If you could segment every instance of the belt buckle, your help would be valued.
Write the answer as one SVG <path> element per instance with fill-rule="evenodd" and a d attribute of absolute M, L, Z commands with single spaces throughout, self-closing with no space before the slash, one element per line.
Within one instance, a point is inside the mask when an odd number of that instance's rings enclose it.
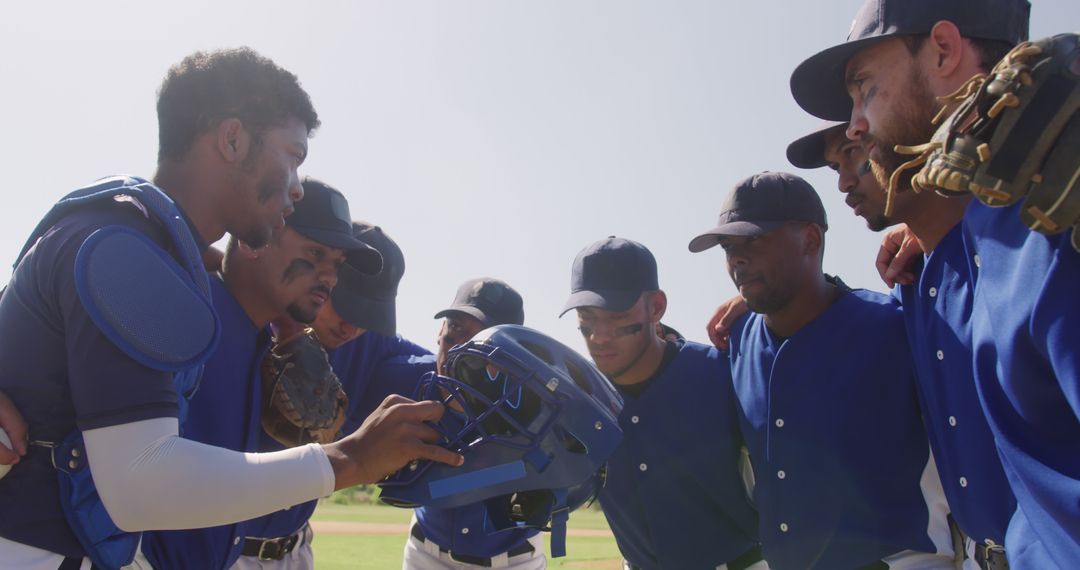
<path fill-rule="evenodd" d="M 289 537 L 279 537 L 279 538 L 264 540 L 261 544 L 257 556 L 258 560 L 262 561 L 281 560 L 283 557 L 282 541 L 287 541 Z M 268 553 L 268 547 L 273 547 Z"/>
<path fill-rule="evenodd" d="M 985 570 L 1009 570 L 1009 566 L 1004 547 L 997 544 L 992 543 L 990 544 L 975 544 L 975 560 L 978 565 Z"/>

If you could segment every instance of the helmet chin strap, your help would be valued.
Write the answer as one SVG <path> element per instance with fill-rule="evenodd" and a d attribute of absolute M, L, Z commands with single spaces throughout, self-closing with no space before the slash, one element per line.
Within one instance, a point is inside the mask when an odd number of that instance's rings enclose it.
<path fill-rule="evenodd" d="M 554 498 L 554 507 L 551 514 L 550 531 L 550 544 L 551 554 L 553 558 L 561 557 L 566 555 L 566 540 L 567 524 L 569 516 L 569 508 L 567 504 L 568 491 L 566 488 L 553 490 Z"/>

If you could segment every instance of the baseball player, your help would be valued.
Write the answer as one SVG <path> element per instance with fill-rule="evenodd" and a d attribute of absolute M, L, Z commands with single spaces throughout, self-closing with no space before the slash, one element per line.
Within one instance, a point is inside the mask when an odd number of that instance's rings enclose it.
<path fill-rule="evenodd" d="M 1019 220 L 1019 205 L 995 210 L 972 200 L 962 222 L 970 237 L 964 252 L 974 284 L 970 325 L 978 394 L 1018 505 L 1006 532 L 1005 547 L 1011 566 L 1036 568 L 1071 567 L 1080 556 L 1076 532 L 1080 519 L 1079 471 L 1068 458 L 1079 434 L 1075 393 L 1078 374 L 1074 315 L 1080 310 L 1073 293 L 1080 270 L 1080 256 L 1068 244 L 1070 233 L 1048 236 L 1031 232 Z M 915 143 L 927 140 L 935 127 L 912 119 L 933 115 L 940 105 L 933 97 L 949 94 L 977 72 L 987 71 L 1010 44 L 1026 39 L 1030 5 L 1022 0 L 951 3 L 947 9 L 936 3 L 893 3 L 877 17 L 883 26 L 859 31 L 846 44 L 810 58 L 793 75 L 793 92 L 801 106 L 814 114 L 836 116 L 850 110 L 848 136 L 871 144 L 870 160 L 880 180 L 889 180 L 903 159 L 891 150 L 891 143 Z M 825 65 L 845 71 L 847 83 L 838 75 L 814 88 L 798 76 L 820 72 Z M 842 98 L 846 91 L 851 108 L 827 109 L 822 102 Z M 913 41 L 880 34 L 884 29 L 915 34 Z M 911 132 L 896 129 L 897 125 L 913 125 Z M 926 78 L 912 87 L 910 76 Z M 910 187 L 901 177 L 899 189 Z M 877 94 L 890 93 L 884 101 Z"/>
<path fill-rule="evenodd" d="M 380 227 L 363 222 L 352 222 L 352 236 L 381 253 L 384 269 L 374 276 L 359 271 L 355 253 L 348 256 L 349 262 L 339 268 L 337 285 L 311 325 L 327 352 L 330 364 L 340 380 L 348 401 L 342 433 L 354 432 L 386 397 L 392 394 L 411 395 L 423 374 L 434 369 L 434 358 L 429 351 L 396 334 L 396 298 L 398 286 L 405 270 L 404 257 L 399 247 Z M 315 500 L 244 522 L 246 536 L 239 543 L 243 555 L 235 559 L 234 569 L 252 568 L 309 569 L 315 566 L 311 546 L 312 532 L 308 522 L 318 504 Z M 258 450 L 265 451 L 281 450 L 283 445 L 258 428 L 257 418 L 254 426 Z"/>
<path fill-rule="evenodd" d="M 766 569 L 757 538 L 757 519 L 740 470 L 743 446 L 739 430 L 729 366 L 725 357 L 714 348 L 683 340 L 668 340 L 655 333 L 668 305 L 665 293 L 659 287 L 655 257 L 643 245 L 627 239 L 611 237 L 592 244 L 578 254 L 573 265 L 570 296 L 562 312 L 576 310 L 579 327 L 594 363 L 613 383 L 625 399 L 619 420 L 624 440 L 609 461 L 606 482 L 598 497 L 625 561 L 624 566 L 631 569 L 679 568 Z"/>
<path fill-rule="evenodd" d="M 754 495 L 764 556 L 772 568 L 952 568 L 953 556 L 945 502 L 923 428 L 900 308 L 884 295 L 848 288 L 838 279 L 825 276 L 821 267 L 827 223 L 824 209 L 812 186 L 791 174 L 764 172 L 740 181 L 726 199 L 717 226 L 693 239 L 688 247 L 695 253 L 720 245 L 726 253 L 728 271 L 752 312 L 738 319 L 731 333 L 730 357 L 741 426 L 753 464 L 756 482 Z"/>
<path fill-rule="evenodd" d="M 228 231 L 253 247 L 265 244 L 303 194 L 296 171 L 306 156 L 308 135 L 318 124 L 317 114 L 293 75 L 248 49 L 193 54 L 171 69 L 159 92 L 160 159 L 154 183 L 129 176 L 105 179 L 67 196 L 43 219 L 25 246 L 0 305 L 0 328 L 6 341 L 0 349 L 0 386 L 27 420 L 31 443 L 27 454 L 0 483 L 0 558 L 7 566 L 23 568 L 89 567 L 91 558 L 99 567 L 118 567 L 132 561 L 141 530 L 201 527 L 241 520 L 329 494 L 335 489 L 375 480 L 419 456 L 459 464 L 461 458 L 430 444 L 438 435 L 420 422 L 442 416 L 437 403 L 408 403 L 380 408 L 374 428 L 325 446 L 309 445 L 263 456 L 224 450 L 179 437 L 178 426 L 207 356 L 214 350 L 220 330 L 200 252 Z"/>
<path fill-rule="evenodd" d="M 1006 528 L 1016 506 L 979 401 L 972 370 L 971 317 L 973 283 L 965 242 L 970 239 L 961 221 L 968 198 L 946 198 L 934 193 L 901 192 L 891 215 L 885 216 L 885 191 L 866 166 L 866 153 L 862 143 L 845 137 L 846 122 L 823 128 L 792 143 L 788 148 L 788 159 L 800 168 L 834 167 L 839 175 L 839 188 L 856 215 L 866 218 L 869 229 L 877 231 L 895 223 L 907 223 L 924 254 L 917 281 L 897 287 L 893 293 L 900 300 L 915 368 L 924 422 L 954 522 L 968 539 L 962 548 L 973 564 L 989 569 L 1004 560 L 1003 546 Z"/>
<path fill-rule="evenodd" d="M 408 570 L 453 570 L 488 567 L 521 570 L 541 569 L 546 567 L 546 558 L 538 531 L 534 529 L 512 529 L 495 532 L 489 521 L 485 504 L 476 504 L 453 509 L 422 507 L 416 509 L 413 523 L 404 550 L 403 569 Z M 500 324 L 524 324 L 523 302 L 519 293 L 503 281 L 491 278 L 477 278 L 466 281 L 460 286 L 450 307 L 437 313 L 435 319 L 443 319 L 437 339 L 437 366 L 440 373 L 445 373 L 443 368 L 449 349 L 466 342 L 483 329 Z"/>
<path fill-rule="evenodd" d="M 312 322 L 337 282 L 338 269 L 349 250 L 352 266 L 369 273 L 378 273 L 382 265 L 380 254 L 352 236 L 347 202 L 341 193 L 323 183 L 309 178 L 303 181 L 305 199 L 295 204 L 295 212 L 286 218 L 286 226 L 276 232 L 267 246 L 254 251 L 234 238 L 229 241 L 221 274 L 211 279 L 215 308 L 222 325 L 222 343 L 207 362 L 199 391 L 191 399 L 188 415 L 182 427 L 186 438 L 210 445 L 243 452 L 260 452 L 260 404 L 263 400 L 260 365 L 270 347 L 270 321 L 286 315 L 307 322 Z M 228 568 L 243 553 L 247 522 L 193 530 L 145 532 L 141 548 L 152 567 L 161 570 L 172 568 Z"/>

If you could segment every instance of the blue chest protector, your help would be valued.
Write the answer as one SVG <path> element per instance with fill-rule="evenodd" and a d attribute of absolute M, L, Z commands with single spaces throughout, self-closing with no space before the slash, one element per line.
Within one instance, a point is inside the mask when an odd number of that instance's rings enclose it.
<path fill-rule="evenodd" d="M 77 293 L 89 316 L 108 339 L 131 358 L 152 369 L 172 372 L 179 403 L 179 419 L 182 426 L 188 400 L 198 387 L 204 363 L 217 344 L 220 327 L 212 305 L 208 276 L 202 262 L 200 247 L 174 201 L 149 182 L 140 178 L 118 176 L 100 180 L 91 186 L 74 191 L 59 201 L 37 226 L 17 259 L 21 261 L 39 239 L 64 216 L 86 207 L 100 207 L 114 201 L 118 207 L 136 207 L 148 218 L 163 226 L 171 241 L 168 252 L 146 235 L 124 225 L 109 225 L 94 231 L 81 246 L 76 256 L 74 274 Z M 71 528 L 97 568 L 118 568 L 132 562 L 141 534 L 122 531 L 115 525 L 101 501 L 89 469 L 81 431 L 76 429 L 52 449 L 52 463 L 57 470 L 63 511 Z"/>

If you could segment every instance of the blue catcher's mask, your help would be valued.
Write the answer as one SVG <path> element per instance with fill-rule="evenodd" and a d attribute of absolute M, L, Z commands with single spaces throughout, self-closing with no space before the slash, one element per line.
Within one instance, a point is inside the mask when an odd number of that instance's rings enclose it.
<path fill-rule="evenodd" d="M 393 506 L 451 508 L 485 502 L 493 528 L 534 527 L 552 531 L 552 556 L 561 556 L 567 513 L 593 498 L 603 482 L 604 465 L 623 437 L 617 421 L 623 401 L 609 381 L 593 365 L 572 349 L 537 331 L 517 325 L 499 325 L 478 333 L 471 341 L 449 350 L 445 376 L 429 373 L 421 380 L 416 400 L 440 400 L 448 407 L 441 421 L 431 425 L 443 435 L 441 446 L 464 455 L 464 464 L 458 468 L 428 461 L 415 462 L 381 482 L 381 500 Z"/>

